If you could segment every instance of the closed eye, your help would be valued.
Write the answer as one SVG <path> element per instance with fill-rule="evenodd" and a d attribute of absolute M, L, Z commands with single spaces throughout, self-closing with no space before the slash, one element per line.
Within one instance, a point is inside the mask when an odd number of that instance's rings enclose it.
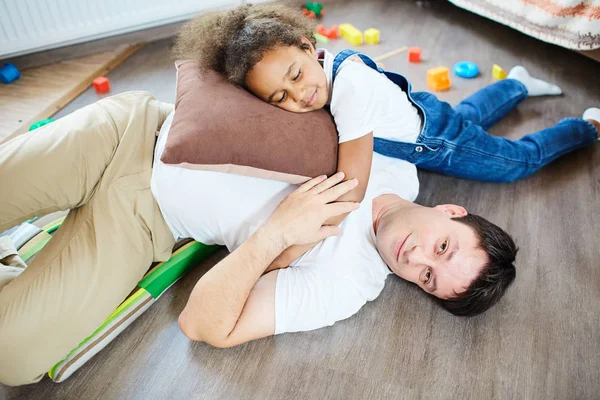
<path fill-rule="evenodd" d="M 298 81 L 302 73 L 302 71 L 303 70 L 299 69 L 298 74 L 294 77 L 292 81 L 294 82 Z"/>
<path fill-rule="evenodd" d="M 287 98 L 287 94 L 284 92 L 281 97 L 277 102 L 278 103 L 283 103 L 286 99 Z"/>

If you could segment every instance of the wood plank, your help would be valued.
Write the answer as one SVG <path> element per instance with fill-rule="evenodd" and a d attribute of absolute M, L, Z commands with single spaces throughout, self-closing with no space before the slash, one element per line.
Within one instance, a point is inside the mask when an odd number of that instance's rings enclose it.
<path fill-rule="evenodd" d="M 111 51 L 95 54 L 80 58 L 25 70 L 21 72 L 21 78 L 12 84 L 0 86 L 0 143 L 28 130 L 29 126 L 39 120 L 51 117 L 70 102 L 91 85 L 92 81 L 98 76 L 105 75 L 145 45 L 144 42 L 132 45 L 122 45 Z"/>

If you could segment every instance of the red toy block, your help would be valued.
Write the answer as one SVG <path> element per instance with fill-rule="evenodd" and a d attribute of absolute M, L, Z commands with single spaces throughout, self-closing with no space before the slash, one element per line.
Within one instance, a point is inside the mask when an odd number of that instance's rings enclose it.
<path fill-rule="evenodd" d="M 330 39 L 337 39 L 339 35 L 339 29 L 338 25 L 334 25 L 329 29 L 325 28 L 325 26 L 321 24 L 318 24 L 316 28 L 316 32 Z"/>
<path fill-rule="evenodd" d="M 421 48 L 419 47 L 410 47 L 408 51 L 408 58 L 409 62 L 416 63 L 420 62 L 421 60 Z"/>
<path fill-rule="evenodd" d="M 339 29 L 338 25 L 333 25 L 327 32 L 326 36 L 331 39 L 337 39 L 339 36 Z"/>
<path fill-rule="evenodd" d="M 97 93 L 100 94 L 106 93 L 110 91 L 110 82 L 108 78 L 102 76 L 94 79 L 92 83 L 93 83 L 94 88 Z"/>

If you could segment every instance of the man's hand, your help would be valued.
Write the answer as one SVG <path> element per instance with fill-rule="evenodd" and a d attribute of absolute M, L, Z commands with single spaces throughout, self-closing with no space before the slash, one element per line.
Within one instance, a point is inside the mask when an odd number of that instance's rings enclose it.
<path fill-rule="evenodd" d="M 323 225 L 325 221 L 333 217 L 351 212 L 359 208 L 359 203 L 347 202 L 334 202 L 341 196 L 356 187 L 358 183 L 357 179 L 351 179 L 342 183 L 338 184 L 344 177 L 344 173 L 340 172 L 328 179 L 324 176 L 312 179 L 301 186 L 284 200 L 265 224 L 264 229 L 280 233 L 285 248 L 295 245 L 303 245 L 320 241 L 330 236 L 341 235 L 341 230 L 338 226 Z"/>

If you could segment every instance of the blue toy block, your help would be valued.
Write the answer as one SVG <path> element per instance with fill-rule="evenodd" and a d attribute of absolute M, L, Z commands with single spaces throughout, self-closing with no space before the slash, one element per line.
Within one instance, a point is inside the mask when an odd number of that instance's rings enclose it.
<path fill-rule="evenodd" d="M 16 66 L 15 65 L 10 63 L 6 63 L 0 70 L 0 81 L 5 84 L 7 84 L 11 83 L 20 78 L 20 73 Z"/>

